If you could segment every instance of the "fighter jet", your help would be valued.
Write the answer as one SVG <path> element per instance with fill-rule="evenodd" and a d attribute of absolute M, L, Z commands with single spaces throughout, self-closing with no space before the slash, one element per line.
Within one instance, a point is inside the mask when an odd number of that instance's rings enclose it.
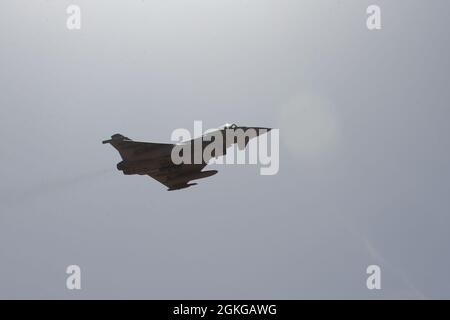
<path fill-rule="evenodd" d="M 217 170 L 212 170 L 202 171 L 212 157 L 218 158 L 218 157 L 226 154 L 227 148 L 236 143 L 238 144 L 240 150 L 244 150 L 250 139 L 254 138 L 271 130 L 271 128 L 255 127 L 241 127 L 234 124 L 226 124 L 216 129 L 208 131 L 201 136 L 178 144 L 174 144 L 143 142 L 134 141 L 120 134 L 111 135 L 111 139 L 103 141 L 102 144 L 111 144 L 119 153 L 122 159 L 117 165 L 117 169 L 127 175 L 137 174 L 149 176 L 166 186 L 168 191 L 183 189 L 198 184 L 190 181 L 208 177 L 217 173 Z M 172 159 L 172 151 L 177 146 L 192 146 L 193 150 L 196 146 L 200 146 L 202 154 L 206 147 L 215 141 L 216 137 L 221 137 L 223 148 L 218 151 L 214 148 L 210 157 L 202 157 L 200 161 L 195 161 L 193 151 L 191 161 L 175 164 Z M 244 133 L 244 138 L 240 139 L 237 134 L 233 136 L 233 139 L 227 139 L 227 135 L 230 131 Z"/>

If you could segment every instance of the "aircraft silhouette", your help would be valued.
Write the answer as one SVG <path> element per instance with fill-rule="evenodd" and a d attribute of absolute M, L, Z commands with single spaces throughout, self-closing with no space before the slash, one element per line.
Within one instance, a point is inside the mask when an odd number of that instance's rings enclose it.
<path fill-rule="evenodd" d="M 176 144 L 171 144 L 134 141 L 120 134 L 111 135 L 111 139 L 103 141 L 103 144 L 109 143 L 118 151 L 123 160 L 117 164 L 117 169 L 127 175 L 137 174 L 140 175 L 147 175 L 151 177 L 168 187 L 168 191 L 182 189 L 198 184 L 196 183 L 188 183 L 193 180 L 209 177 L 217 173 L 217 170 L 212 170 L 202 171 L 212 156 L 216 158 L 226 154 L 226 149 L 236 142 L 241 150 L 245 149 L 250 139 L 254 138 L 271 130 L 271 128 L 255 127 L 240 127 L 235 124 L 227 124 L 214 130 L 211 130 L 200 137 L 182 143 L 180 144 L 189 145 L 193 150 L 195 146 L 201 146 L 202 161 L 194 161 L 194 152 L 191 153 L 191 159 L 190 163 L 175 164 L 172 160 L 172 151 Z M 203 150 L 210 144 L 214 142 L 215 137 L 219 132 L 221 133 L 223 149 L 217 153 L 213 150 L 210 157 L 203 157 Z M 234 130 L 235 133 L 239 128 L 241 133 L 251 129 L 254 135 L 246 135 L 243 140 L 239 140 L 235 135 L 233 141 L 227 141 L 226 136 L 226 130 Z"/>

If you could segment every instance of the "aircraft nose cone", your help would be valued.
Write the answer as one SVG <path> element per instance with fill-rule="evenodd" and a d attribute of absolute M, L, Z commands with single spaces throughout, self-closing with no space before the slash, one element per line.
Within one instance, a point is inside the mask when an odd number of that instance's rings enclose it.
<path fill-rule="evenodd" d="M 262 127 L 255 127 L 252 129 L 255 129 L 258 135 L 258 136 L 262 134 L 266 133 L 272 130 L 272 128 Z"/>
<path fill-rule="evenodd" d="M 264 134 L 262 133 L 268 132 L 272 130 L 272 128 L 264 127 L 239 127 L 239 129 L 243 129 L 241 130 L 245 131 L 249 129 L 252 129 L 256 131 L 259 134 L 257 135 L 262 134 Z"/>

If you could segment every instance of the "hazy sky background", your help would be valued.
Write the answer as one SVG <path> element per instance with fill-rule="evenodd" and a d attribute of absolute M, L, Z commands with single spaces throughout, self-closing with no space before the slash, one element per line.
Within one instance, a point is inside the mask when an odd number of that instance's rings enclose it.
<path fill-rule="evenodd" d="M 0 5 L 0 233 L 0 298 L 255 298 L 450 298 L 450 200 L 449 53 L 448 1 L 274 0 L 112 0 L 34 1 L 1 0 Z M 143 141 L 168 142 L 175 127 L 193 129 L 193 120 L 202 120 L 206 129 L 229 123 L 280 128 L 280 174 L 262 177 L 257 166 L 220 166 L 218 175 L 202 180 L 194 187 L 172 193 L 150 177 L 122 175 L 115 167 L 120 158 L 116 150 L 100 142 L 116 132 Z M 72 263 L 82 268 L 82 291 L 67 291 L 65 268 Z M 375 3 L 382 9 L 382 31 L 369 31 L 366 27 L 366 7 Z M 382 291 L 366 289 L 366 267 L 377 263 L 382 268 Z M 82 30 L 69 31 L 66 26 L 68 4 L 78 4 L 82 11 Z"/>

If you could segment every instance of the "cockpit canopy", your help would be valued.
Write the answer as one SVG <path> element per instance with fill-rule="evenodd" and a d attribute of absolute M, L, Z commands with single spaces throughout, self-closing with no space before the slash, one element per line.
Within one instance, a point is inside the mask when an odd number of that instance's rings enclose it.
<path fill-rule="evenodd" d="M 223 125 L 219 128 L 222 129 L 236 129 L 238 126 L 237 125 L 233 123 L 234 124 L 232 124 L 227 123 Z"/>

